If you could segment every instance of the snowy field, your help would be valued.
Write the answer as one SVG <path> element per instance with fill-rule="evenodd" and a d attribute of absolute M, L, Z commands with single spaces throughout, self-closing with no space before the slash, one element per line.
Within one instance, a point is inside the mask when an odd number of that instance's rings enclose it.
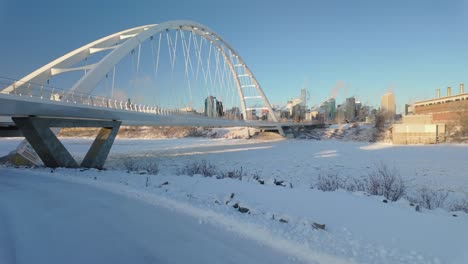
<path fill-rule="evenodd" d="M 468 145 L 395 146 L 391 145 L 335 141 L 287 140 L 275 141 L 186 138 L 157 140 L 117 139 L 107 162 L 105 171 L 72 169 L 57 169 L 53 171 L 43 168 L 28 169 L 0 168 L 0 177 L 6 177 L 18 173 L 46 179 L 53 178 L 61 181 L 96 187 L 118 195 L 138 200 L 158 208 L 169 208 L 179 213 L 193 217 L 203 226 L 211 225 L 262 245 L 289 256 L 288 262 L 325 263 L 468 263 L 468 216 L 465 212 L 441 209 L 417 211 L 405 198 L 395 202 L 383 202 L 384 197 L 368 195 L 362 192 L 351 193 L 346 191 L 324 192 L 312 188 L 320 175 L 336 174 L 342 177 L 364 177 L 373 171 L 377 165 L 383 163 L 396 168 L 407 184 L 409 194 L 422 187 L 447 191 L 450 195 L 448 201 L 468 198 L 468 164 L 466 160 Z M 232 171 L 241 169 L 245 175 L 241 180 L 183 175 L 187 165 L 203 162 L 216 166 L 218 171 Z M 64 139 L 64 143 L 78 160 L 82 159 L 91 143 L 90 139 Z M 126 172 L 126 165 L 132 158 L 144 164 L 157 164 L 159 172 L 155 175 Z M 19 143 L 19 139 L 0 139 L 0 156 L 5 155 Z M 273 183 L 283 181 L 284 187 Z"/>
<path fill-rule="evenodd" d="M 320 141 L 300 140 L 265 141 L 253 140 L 190 138 L 181 139 L 120 139 L 116 140 L 106 164 L 107 169 L 124 170 L 123 161 L 129 157 L 134 157 L 144 159 L 155 160 L 160 170 L 160 174 L 167 175 L 173 175 L 186 164 L 196 161 L 206 160 L 222 168 L 233 169 L 241 167 L 249 172 L 258 174 L 263 178 L 271 180 L 283 180 L 296 186 L 310 187 L 318 175 L 323 174 L 336 173 L 344 177 L 349 176 L 364 176 L 374 168 L 376 164 L 383 162 L 391 166 L 397 167 L 402 177 L 408 180 L 410 186 L 426 186 L 432 188 L 447 190 L 468 195 L 468 163 L 466 159 L 468 151 L 468 145 L 446 145 L 394 146 L 390 144 L 374 144 L 358 142 L 346 142 L 331 140 Z M 63 139 L 64 143 L 77 160 L 81 160 L 91 144 L 92 139 Z M 20 139 L 16 138 L 0 139 L 0 156 L 6 155 L 19 144 Z"/>

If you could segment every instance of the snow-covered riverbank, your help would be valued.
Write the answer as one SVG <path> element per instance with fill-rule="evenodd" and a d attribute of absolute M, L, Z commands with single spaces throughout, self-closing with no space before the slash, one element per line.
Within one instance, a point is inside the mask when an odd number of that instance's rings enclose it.
<path fill-rule="evenodd" d="M 246 140 L 208 139 L 188 139 L 146 140 L 117 140 L 110 154 L 105 171 L 72 169 L 59 169 L 53 170 L 42 168 L 28 169 L 0 168 L 0 175 L 7 177 L 10 171 L 41 177 L 56 177 L 63 180 L 95 186 L 112 192 L 142 200 L 156 206 L 167 207 L 198 218 L 200 222 L 208 222 L 287 253 L 295 258 L 310 262 L 329 263 L 323 260 L 333 260 L 352 263 L 465 263 L 468 259 L 468 215 L 463 212 L 451 212 L 442 209 L 417 211 L 405 198 L 395 202 L 383 202 L 384 197 L 344 191 L 324 192 L 311 188 L 319 175 L 334 173 L 347 177 L 361 177 L 372 171 L 376 163 L 383 162 L 395 167 L 408 184 L 409 191 L 424 186 L 434 189 L 443 189 L 458 197 L 466 197 L 468 190 L 468 164 L 464 162 L 464 155 L 468 150 L 466 145 L 403 146 L 333 141 L 288 140 L 273 142 Z M 183 170 L 188 164 L 205 161 L 221 171 L 231 171 L 242 168 L 245 175 L 242 180 L 184 175 Z M 160 172 L 155 175 L 127 173 L 124 162 L 130 159 L 156 164 Z M 78 159 L 83 157 L 91 140 L 66 139 L 65 144 Z M 18 139 L 1 139 L 1 152 L 17 143 Z M 273 183 L 284 180 L 285 187 Z M 263 185 L 253 177 L 263 180 Z"/>

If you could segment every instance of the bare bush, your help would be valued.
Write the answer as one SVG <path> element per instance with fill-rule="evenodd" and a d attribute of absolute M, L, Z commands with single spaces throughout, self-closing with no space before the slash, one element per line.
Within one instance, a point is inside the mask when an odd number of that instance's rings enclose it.
<path fill-rule="evenodd" d="M 434 190 L 426 188 L 421 188 L 411 195 L 407 195 L 407 183 L 401 177 L 397 168 L 387 166 L 384 162 L 375 166 L 374 170 L 365 177 L 360 178 L 352 177 L 340 177 L 336 172 L 329 172 L 326 174 L 320 174 L 312 187 L 322 191 L 335 191 L 339 189 L 343 189 L 352 192 L 361 191 L 366 192 L 371 195 L 383 196 L 390 201 L 396 201 L 403 197 L 423 208 L 429 209 L 442 208 L 454 211 L 463 211 L 468 213 L 468 197 L 464 199 L 456 201 L 449 205 L 446 201 L 450 193 L 445 190 Z"/>
<path fill-rule="evenodd" d="M 337 173 L 333 173 L 329 172 L 328 174 L 324 175 L 320 174 L 317 179 L 314 185 L 315 188 L 322 191 L 335 191 L 339 189 L 346 189 L 345 186 L 345 181 L 339 177 Z"/>
<path fill-rule="evenodd" d="M 467 138 L 465 137 L 468 137 L 468 112 L 465 111 L 459 114 L 459 118 L 458 122 L 460 127 L 459 134 L 460 132 L 460 136 Z"/>
<path fill-rule="evenodd" d="M 126 170 L 129 172 L 134 171 L 138 171 L 137 160 L 133 158 L 126 158 L 125 160 L 124 158 L 123 164 Z"/>
<path fill-rule="evenodd" d="M 345 189 L 348 191 L 353 192 L 360 191 L 367 192 L 367 183 L 366 179 L 358 178 L 351 178 L 353 177 L 345 179 Z"/>
<path fill-rule="evenodd" d="M 202 128 L 193 127 L 189 129 L 187 133 L 186 137 L 204 137 L 206 134 L 203 128 Z"/>
<path fill-rule="evenodd" d="M 386 121 L 387 121 L 388 117 L 388 116 L 385 111 L 380 111 L 376 113 L 375 118 L 375 128 L 377 128 L 379 130 L 384 130 Z"/>
<path fill-rule="evenodd" d="M 468 142 L 468 111 L 460 111 L 460 109 L 454 109 L 454 111 L 455 119 L 451 122 L 447 123 L 446 129 L 449 136 L 449 140 L 452 142 L 460 143 L 464 142 Z"/>
<path fill-rule="evenodd" d="M 177 174 L 182 175 L 187 175 L 191 176 L 196 175 L 202 175 L 206 177 L 211 177 L 215 175 L 217 175 L 217 170 L 216 166 L 209 163 L 205 160 L 201 160 L 203 161 L 199 161 L 188 164 Z"/>
<path fill-rule="evenodd" d="M 388 129 L 387 123 L 392 123 L 393 119 L 392 113 L 389 112 L 384 110 L 380 110 L 374 115 L 375 121 L 375 128 L 372 136 L 370 140 L 370 142 L 372 142 L 385 141 L 388 136 Z"/>
<path fill-rule="evenodd" d="M 456 201 L 450 206 L 450 210 L 453 211 L 462 211 L 466 213 L 468 213 L 468 198 L 464 198 L 466 199 Z"/>
<path fill-rule="evenodd" d="M 424 208 L 431 210 L 437 208 L 444 208 L 445 206 L 445 202 L 447 198 L 449 193 L 447 191 L 443 190 L 433 190 L 425 187 L 418 189 L 414 196 L 407 196 L 408 200 L 414 203 L 418 204 Z"/>
<path fill-rule="evenodd" d="M 242 176 L 243 177 L 247 176 L 247 174 L 243 169 L 243 167 L 240 167 L 240 169 L 235 169 L 227 171 L 222 172 L 221 171 L 217 177 L 219 179 L 228 178 L 242 180 Z M 255 178 L 255 173 L 254 176 Z"/>
<path fill-rule="evenodd" d="M 385 163 L 381 163 L 375 167 L 374 171 L 368 174 L 367 181 L 367 192 L 372 195 L 376 195 L 383 196 L 392 201 L 396 201 L 400 199 L 406 192 L 406 187 L 405 183 L 401 177 L 398 170 L 394 167 L 388 167 Z"/>
<path fill-rule="evenodd" d="M 313 187 L 314 188 L 324 191 L 335 191 L 339 189 L 343 189 L 351 192 L 362 191 L 366 192 L 372 195 L 376 195 L 383 196 L 392 201 L 396 201 L 406 194 L 406 186 L 398 171 L 395 167 L 388 167 L 386 164 L 382 163 L 375 167 L 374 171 L 368 174 L 368 176 L 363 178 L 348 177 L 344 178 L 340 177 L 337 173 L 329 173 L 325 175 L 319 175 Z"/>
<path fill-rule="evenodd" d="M 159 173 L 159 168 L 157 164 L 154 160 L 142 158 L 126 158 L 123 163 L 123 164 L 128 172 L 143 172 L 148 174 L 155 175 Z"/>
<path fill-rule="evenodd" d="M 224 171 L 219 170 L 215 165 L 209 163 L 205 160 L 189 163 L 185 167 L 178 171 L 178 175 L 186 175 L 190 176 L 197 175 L 201 175 L 207 177 L 211 177 L 216 176 L 217 179 L 223 179 L 227 178 L 240 180 L 244 177 L 250 177 L 253 179 L 261 181 L 258 172 L 253 172 L 255 173 L 250 174 L 241 167 L 237 169 L 226 170 Z"/>
<path fill-rule="evenodd" d="M 145 163 L 144 169 L 149 173 L 147 174 L 155 175 L 159 173 L 159 168 L 156 162 L 152 161 Z"/>

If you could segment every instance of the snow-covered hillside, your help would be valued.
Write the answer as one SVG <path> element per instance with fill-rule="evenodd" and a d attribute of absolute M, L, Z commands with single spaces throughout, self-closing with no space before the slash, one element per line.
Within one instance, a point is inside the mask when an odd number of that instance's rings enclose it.
<path fill-rule="evenodd" d="M 335 124 L 327 126 L 323 128 L 315 128 L 310 130 L 300 131 L 297 133 L 296 138 L 301 139 L 324 140 L 336 140 L 345 141 L 368 142 L 374 142 L 391 143 L 391 137 L 388 127 L 384 129 L 380 132 L 376 129 L 374 124 L 358 123 L 351 123 L 349 124 Z"/>
<path fill-rule="evenodd" d="M 122 126 L 119 131 L 117 138 L 159 139 L 172 138 L 197 137 L 219 138 L 238 139 L 246 139 L 253 135 L 257 130 L 253 128 L 241 127 L 217 128 L 191 127 L 166 127 L 144 126 Z M 87 138 L 85 137 L 93 138 L 97 135 L 99 128 L 61 128 L 59 135 L 60 137 L 81 138 Z"/>
<path fill-rule="evenodd" d="M 468 198 L 468 163 L 464 162 L 468 145 L 398 146 L 393 145 L 335 141 L 286 140 L 273 142 L 254 140 L 240 140 L 195 138 L 155 140 L 118 139 L 113 147 L 104 171 L 75 169 L 18 168 L 0 167 L 0 177 L 13 177 L 18 174 L 44 178 L 52 177 L 67 182 L 92 186 L 147 203 L 158 208 L 169 208 L 185 215 L 198 219 L 201 224 L 209 224 L 269 247 L 275 251 L 290 256 L 288 262 L 301 261 L 308 263 L 468 263 L 468 214 L 461 211 L 450 211 L 450 203 Z M 407 194 L 416 194 L 421 187 L 447 192 L 446 206 L 433 210 L 422 208 L 404 198 L 393 202 L 381 196 L 370 196 L 364 192 L 350 192 L 342 190 L 327 193 L 313 188 L 320 176 L 336 175 L 340 178 L 362 178 L 369 174 L 381 163 L 396 169 L 407 185 Z M 84 156 L 92 140 L 66 139 L 65 144 L 79 160 Z M 210 178 L 199 175 L 188 176 L 192 164 L 203 164 L 211 165 L 215 175 Z M 10 149 L 18 143 L 19 139 L 1 139 L 0 144 L 0 155 L 7 154 Z M 228 178 L 236 175 L 243 175 L 241 180 Z M 149 168 L 153 169 L 154 176 L 147 173 Z M 126 172 L 131 166 L 134 171 Z M 226 178 L 216 179 L 221 175 Z"/>

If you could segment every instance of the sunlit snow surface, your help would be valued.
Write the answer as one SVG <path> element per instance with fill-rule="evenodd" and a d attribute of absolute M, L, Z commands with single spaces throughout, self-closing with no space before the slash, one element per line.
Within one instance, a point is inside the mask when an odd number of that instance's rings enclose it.
<path fill-rule="evenodd" d="M 113 146 L 110 156 L 106 164 L 108 168 L 123 168 L 122 162 L 125 158 L 134 157 L 155 158 L 163 174 L 172 174 L 179 168 L 188 163 L 200 160 L 206 160 L 222 168 L 229 169 L 243 167 L 246 171 L 257 172 L 264 178 L 270 179 L 285 180 L 295 185 L 309 187 L 318 175 L 335 172 L 342 176 L 364 176 L 382 162 L 398 168 L 402 177 L 410 181 L 410 184 L 423 185 L 436 188 L 443 188 L 453 191 L 468 194 L 468 163 L 465 158 L 468 153 L 468 145 L 443 145 L 395 146 L 388 144 L 374 144 L 366 143 L 333 141 L 287 140 L 270 142 L 266 141 L 194 138 L 166 139 L 154 140 L 118 139 Z M 78 159 L 83 158 L 92 141 L 80 139 L 65 139 L 64 143 Z M 13 145 L 10 141 L 6 141 L 8 145 Z"/>
<path fill-rule="evenodd" d="M 332 173 L 355 177 L 365 176 L 380 162 L 396 167 L 412 189 L 425 186 L 435 189 L 447 189 L 455 196 L 464 197 L 468 194 L 468 165 L 466 161 L 467 145 L 397 146 L 392 145 L 331 141 L 286 140 L 273 142 L 264 141 L 193 138 L 155 140 L 117 139 L 106 164 L 107 171 L 63 169 L 56 169 L 53 174 L 46 168 L 26 169 L 0 168 L 0 176 L 7 177 L 11 174 L 33 175 L 39 179 L 53 177 L 68 183 L 82 183 L 100 188 L 121 196 L 133 198 L 158 208 L 169 208 L 188 217 L 195 217 L 201 225 L 212 225 L 240 236 L 257 242 L 290 257 L 289 261 L 301 261 L 314 263 L 468 263 L 468 216 L 461 212 L 448 212 L 441 209 L 418 212 L 405 200 L 392 203 L 382 203 L 383 198 L 368 196 L 362 193 L 336 192 L 324 192 L 310 189 L 318 175 Z M 186 164 L 202 160 L 214 164 L 220 170 L 242 169 L 250 175 L 256 174 L 266 182 L 264 186 L 246 176 L 242 181 L 177 175 Z M 126 173 L 123 162 L 130 157 L 156 162 L 160 169 L 159 175 L 153 176 Z M 92 140 L 86 139 L 64 139 L 64 143 L 78 160 L 83 158 Z M 0 139 L 0 155 L 6 154 L 19 143 L 19 139 Z M 231 206 L 236 203 L 250 209 L 250 214 L 242 214 Z M 326 225 L 326 231 L 318 230 L 311 227 L 314 222 Z M 281 187 L 273 184 L 273 180 L 284 180 L 289 186 Z M 9 219 L 2 209 L 1 219 Z M 9 199 L 1 194 L 0 199 Z"/>

